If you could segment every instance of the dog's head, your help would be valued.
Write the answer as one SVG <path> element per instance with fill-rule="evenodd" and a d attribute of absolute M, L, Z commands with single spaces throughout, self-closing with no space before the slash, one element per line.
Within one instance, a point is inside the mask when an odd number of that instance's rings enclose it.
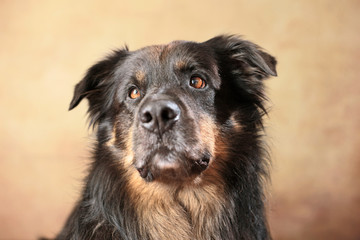
<path fill-rule="evenodd" d="M 250 131 L 261 123 L 261 115 L 264 110 L 263 79 L 276 74 L 276 60 L 254 44 L 234 36 L 219 36 L 202 43 L 178 41 L 165 45 L 150 46 L 136 51 L 130 51 L 126 48 L 116 51 L 90 68 L 82 81 L 76 85 L 74 96 L 69 109 L 76 107 L 85 96 L 89 101 L 90 122 L 98 127 L 98 144 L 109 146 L 119 153 L 119 164 L 136 169 L 142 177 L 148 181 L 156 180 L 165 182 L 192 179 L 206 170 L 219 156 L 225 138 L 234 137 L 241 132 Z M 128 164 L 120 161 L 128 161 Z"/>

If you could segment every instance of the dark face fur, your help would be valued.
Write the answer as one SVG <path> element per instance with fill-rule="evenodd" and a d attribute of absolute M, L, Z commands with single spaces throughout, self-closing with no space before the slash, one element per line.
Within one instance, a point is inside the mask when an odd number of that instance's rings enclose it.
<path fill-rule="evenodd" d="M 111 56 L 93 66 L 83 80 L 77 85 L 70 109 L 74 108 L 84 96 L 89 99 L 89 111 L 92 123 L 98 125 L 98 139 L 100 143 L 107 144 L 120 154 L 119 161 L 129 161 L 125 163 L 117 163 L 137 169 L 141 177 L 148 181 L 157 181 L 169 183 L 182 182 L 195 179 L 208 169 L 219 156 L 223 136 L 226 131 L 245 131 L 256 126 L 263 110 L 262 79 L 275 74 L 275 59 L 262 51 L 255 45 L 237 38 L 220 36 L 203 43 L 185 42 L 174 42 L 167 45 L 146 47 L 137 51 L 131 52 L 126 49 L 114 52 Z"/>

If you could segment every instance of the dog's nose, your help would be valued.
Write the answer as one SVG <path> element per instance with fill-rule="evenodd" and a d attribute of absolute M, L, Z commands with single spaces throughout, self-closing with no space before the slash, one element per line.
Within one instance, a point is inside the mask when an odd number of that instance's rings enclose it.
<path fill-rule="evenodd" d="M 154 100 L 149 102 L 142 106 L 140 110 L 140 121 L 142 126 L 146 129 L 153 132 L 158 132 L 160 135 L 172 127 L 175 122 L 179 119 L 180 115 L 180 109 L 178 105 L 174 102 L 170 100 Z"/>

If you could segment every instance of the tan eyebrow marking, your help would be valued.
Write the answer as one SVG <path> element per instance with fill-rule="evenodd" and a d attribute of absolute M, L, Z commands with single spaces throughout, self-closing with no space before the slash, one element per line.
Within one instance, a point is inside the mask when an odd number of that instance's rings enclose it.
<path fill-rule="evenodd" d="M 186 66 L 186 65 L 185 61 L 181 60 L 178 60 L 175 64 L 176 71 L 177 70 L 181 70 L 185 68 Z"/>
<path fill-rule="evenodd" d="M 144 81 L 145 77 L 145 72 L 141 71 L 143 70 L 138 70 L 137 72 L 136 70 L 135 76 L 137 80 L 137 81 L 142 82 Z"/>

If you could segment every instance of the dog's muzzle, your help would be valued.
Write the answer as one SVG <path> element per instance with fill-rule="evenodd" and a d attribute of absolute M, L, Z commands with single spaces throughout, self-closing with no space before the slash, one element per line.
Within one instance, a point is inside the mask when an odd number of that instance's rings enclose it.
<path fill-rule="evenodd" d="M 192 123 L 187 121 L 189 119 L 185 110 L 183 111 L 178 102 L 169 96 L 165 95 L 155 95 L 145 99 L 138 111 L 137 126 L 141 129 L 135 139 L 134 147 L 136 154 L 134 162 L 134 166 L 138 171 L 141 177 L 147 181 L 151 181 L 157 179 L 168 182 L 168 180 L 179 180 L 194 176 L 199 174 L 207 168 L 210 160 L 210 154 L 205 150 L 202 152 L 191 152 L 195 149 L 185 147 L 193 136 L 189 133 L 185 132 L 187 127 L 193 129 Z M 144 149 L 147 149 L 144 153 Z"/>

